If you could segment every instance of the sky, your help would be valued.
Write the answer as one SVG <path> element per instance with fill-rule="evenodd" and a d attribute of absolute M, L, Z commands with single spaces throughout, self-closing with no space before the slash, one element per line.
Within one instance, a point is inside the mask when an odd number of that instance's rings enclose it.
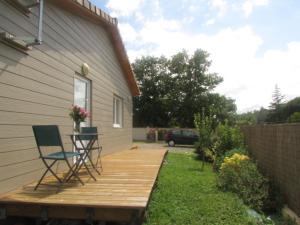
<path fill-rule="evenodd" d="M 171 56 L 185 48 L 191 55 L 197 49 L 202 49 L 208 52 L 212 61 L 210 72 L 216 72 L 225 79 L 214 91 L 234 99 L 239 113 L 249 111 L 263 107 L 268 107 L 272 99 L 272 94 L 277 84 L 287 101 L 300 95 L 300 0 L 294 0 L 155 0 L 91 0 L 91 2 L 118 19 L 119 27 L 130 61 L 133 62 L 137 58 L 148 55 L 155 56 Z"/>

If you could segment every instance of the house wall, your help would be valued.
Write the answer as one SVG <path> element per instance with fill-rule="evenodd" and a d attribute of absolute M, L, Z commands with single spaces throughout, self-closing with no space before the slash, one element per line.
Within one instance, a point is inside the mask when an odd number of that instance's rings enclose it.
<path fill-rule="evenodd" d="M 87 77 L 92 81 L 92 125 L 97 127 L 103 135 L 100 137 L 103 148 L 103 155 L 130 148 L 132 143 L 132 104 L 131 95 L 107 32 L 100 26 L 61 9 L 45 0 L 43 28 L 43 44 L 34 47 L 25 54 L 0 42 L 0 195 L 39 178 L 45 167 L 39 158 L 31 126 L 35 124 L 54 124 L 59 125 L 65 147 L 71 149 L 71 142 L 67 135 L 72 132 L 73 124 L 68 115 L 74 97 L 73 90 L 73 85 L 75 73 L 80 71 L 82 63 L 86 62 L 90 67 L 90 72 Z M 3 0 L 0 0 L 0 32 L 6 31 L 17 36 L 35 36 L 38 28 L 38 8 L 34 8 L 29 18 Z M 123 97 L 124 109 L 123 128 L 113 128 L 113 94 Z"/>

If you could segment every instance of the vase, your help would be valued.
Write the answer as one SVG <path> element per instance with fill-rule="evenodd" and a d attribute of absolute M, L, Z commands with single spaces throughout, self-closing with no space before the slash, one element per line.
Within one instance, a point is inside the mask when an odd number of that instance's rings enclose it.
<path fill-rule="evenodd" d="M 75 124 L 74 132 L 76 133 L 80 133 L 80 121 L 76 121 Z"/>

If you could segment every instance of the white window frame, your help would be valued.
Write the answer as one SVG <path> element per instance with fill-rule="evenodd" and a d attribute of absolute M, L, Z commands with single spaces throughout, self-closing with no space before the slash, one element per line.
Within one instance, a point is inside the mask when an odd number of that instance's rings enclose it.
<path fill-rule="evenodd" d="M 123 99 L 121 97 L 114 95 L 113 98 L 113 127 L 116 128 L 122 128 L 123 124 Z"/>

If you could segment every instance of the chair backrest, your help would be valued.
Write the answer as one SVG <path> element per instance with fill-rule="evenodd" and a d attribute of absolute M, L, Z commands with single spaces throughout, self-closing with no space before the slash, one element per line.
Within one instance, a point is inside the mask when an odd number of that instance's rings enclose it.
<path fill-rule="evenodd" d="M 35 137 L 36 143 L 38 147 L 43 146 L 61 146 L 63 149 L 60 133 L 57 125 L 34 125 L 36 126 L 32 126 L 33 132 Z"/>
<path fill-rule="evenodd" d="M 82 127 L 81 129 L 81 133 L 86 134 L 92 133 L 92 134 L 96 133 L 94 134 L 98 133 L 98 131 L 97 127 Z M 95 138 L 95 137 L 90 136 L 90 135 L 84 135 L 80 136 L 81 140 L 90 140 Z M 97 137 L 96 135 L 96 139 L 98 139 L 98 136 Z"/>

